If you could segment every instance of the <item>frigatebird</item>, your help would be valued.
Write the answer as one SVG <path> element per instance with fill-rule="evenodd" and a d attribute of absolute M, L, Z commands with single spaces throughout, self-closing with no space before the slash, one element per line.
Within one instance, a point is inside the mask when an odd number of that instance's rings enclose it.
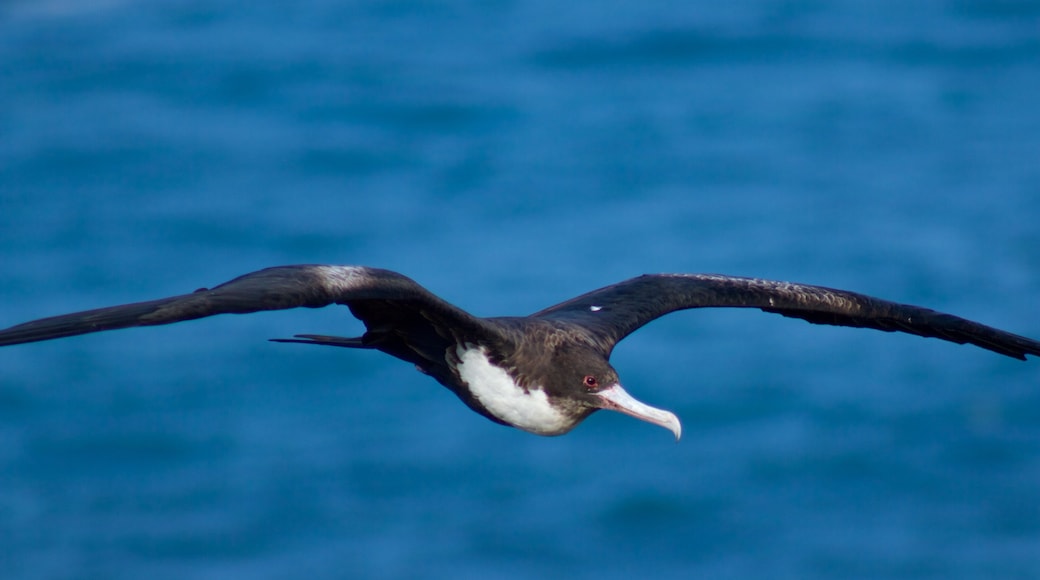
<path fill-rule="evenodd" d="M 470 408 L 495 422 L 545 436 L 565 434 L 598 409 L 615 410 L 669 429 L 679 439 L 682 425 L 673 413 L 638 402 L 623 389 L 609 358 L 616 343 L 652 320 L 677 310 L 708 307 L 744 307 L 801 319 L 811 323 L 896 331 L 981 347 L 1003 355 L 1025 360 L 1027 355 L 1040 356 L 1040 342 L 945 313 L 842 290 L 797 283 L 712 274 L 657 274 L 640 276 L 590 292 L 527 316 L 480 318 L 441 299 L 406 276 L 385 269 L 338 265 L 289 265 L 258 270 L 209 289 L 205 288 L 183 295 L 39 319 L 0 331 L 0 347 L 120 328 L 168 324 L 215 315 L 343 304 L 367 329 L 359 338 L 306 334 L 276 341 L 378 350 L 411 363 L 456 394 Z"/>

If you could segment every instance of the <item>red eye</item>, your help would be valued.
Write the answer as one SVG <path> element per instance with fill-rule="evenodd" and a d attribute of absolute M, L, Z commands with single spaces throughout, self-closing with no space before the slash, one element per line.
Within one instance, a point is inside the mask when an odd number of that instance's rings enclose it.
<path fill-rule="evenodd" d="M 586 375 L 583 380 L 585 387 L 589 389 L 594 389 L 598 387 L 598 382 L 595 376 L 590 375 Z"/>

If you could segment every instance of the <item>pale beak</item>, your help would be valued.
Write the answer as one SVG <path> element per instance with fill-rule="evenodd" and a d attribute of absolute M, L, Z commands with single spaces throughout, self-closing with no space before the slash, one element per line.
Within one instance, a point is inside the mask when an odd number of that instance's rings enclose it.
<path fill-rule="evenodd" d="M 647 422 L 669 429 L 675 435 L 676 441 L 680 440 L 682 428 L 678 417 L 673 413 L 647 405 L 631 397 L 618 383 L 601 391 L 592 393 L 601 399 L 600 408 L 617 411 Z"/>

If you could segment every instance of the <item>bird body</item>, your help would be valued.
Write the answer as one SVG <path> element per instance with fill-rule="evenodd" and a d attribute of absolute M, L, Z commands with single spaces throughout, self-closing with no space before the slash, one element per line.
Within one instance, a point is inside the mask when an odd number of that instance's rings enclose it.
<path fill-rule="evenodd" d="M 454 366 L 461 382 L 468 386 L 475 402 L 496 420 L 523 430 L 541 435 L 551 435 L 565 432 L 571 427 L 568 417 L 549 403 L 544 387 L 527 387 L 521 384 L 502 367 L 492 362 L 486 348 L 468 345 L 469 348 L 457 347 L 458 362 Z"/>
<path fill-rule="evenodd" d="M 598 409 L 618 411 L 666 428 L 679 439 L 682 425 L 673 413 L 638 402 L 623 389 L 609 358 L 616 343 L 653 319 L 678 310 L 707 307 L 755 308 L 816 323 L 903 332 L 976 346 L 1022 360 L 1028 355 L 1040 356 L 1040 342 L 945 313 L 820 286 L 714 274 L 658 274 L 641 276 L 593 291 L 527 316 L 478 318 L 445 301 L 405 276 L 388 270 L 360 266 L 298 265 L 268 268 L 247 274 L 210 289 L 202 288 L 190 294 L 39 319 L 0 330 L 0 347 L 120 328 L 167 324 L 225 313 L 245 313 L 301 307 L 317 308 L 333 304 L 345 305 L 367 328 L 360 338 L 305 334 L 278 341 L 378 350 L 408 362 L 454 392 L 470 408 L 496 422 L 541 435 L 563 435 Z"/>

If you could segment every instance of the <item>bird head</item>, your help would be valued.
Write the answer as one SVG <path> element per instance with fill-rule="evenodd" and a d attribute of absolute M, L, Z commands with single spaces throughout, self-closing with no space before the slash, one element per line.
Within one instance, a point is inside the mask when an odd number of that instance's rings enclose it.
<path fill-rule="evenodd" d="M 619 412 L 670 430 L 678 441 L 681 436 L 681 423 L 674 413 L 648 405 L 632 397 L 622 386 L 618 374 L 605 357 L 594 349 L 576 348 L 557 351 L 553 361 L 553 372 L 545 374 L 553 379 L 545 383 L 546 393 L 554 403 L 576 417 L 575 425 L 593 412 L 601 409 Z"/>

